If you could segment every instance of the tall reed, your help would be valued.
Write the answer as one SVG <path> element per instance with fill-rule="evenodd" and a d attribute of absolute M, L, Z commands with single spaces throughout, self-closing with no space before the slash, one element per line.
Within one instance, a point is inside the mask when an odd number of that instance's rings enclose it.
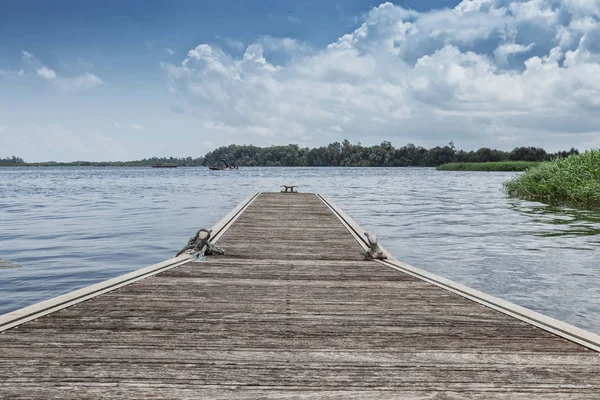
<path fill-rule="evenodd" d="M 600 149 L 585 151 L 584 153 L 541 163 L 522 174 L 510 180 L 504 184 L 505 190 L 510 196 L 552 204 L 563 205 L 592 209 L 600 209 Z"/>

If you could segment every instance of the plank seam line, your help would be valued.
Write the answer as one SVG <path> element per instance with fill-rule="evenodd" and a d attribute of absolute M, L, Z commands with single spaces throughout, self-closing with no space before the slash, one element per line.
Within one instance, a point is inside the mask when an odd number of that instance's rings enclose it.
<path fill-rule="evenodd" d="M 213 227 L 213 231 L 214 235 L 210 242 L 217 243 L 218 241 L 233 224 L 246 210 L 256 199 L 261 193 L 259 192 L 252 195 L 245 201 L 241 203 L 225 217 L 218 223 Z M 223 221 L 227 221 L 222 227 L 218 227 Z"/>
<path fill-rule="evenodd" d="M 374 260 L 380 264 L 425 281 L 443 289 L 514 318 L 522 321 L 546 331 L 600 353 L 600 336 L 593 333 L 523 307 L 495 297 L 405 263 L 398 261 L 385 250 L 388 260 Z M 320 199 L 330 208 L 346 228 L 359 243 L 363 249 L 367 250 L 368 246 L 361 233 L 366 231 L 329 199 L 324 196 L 317 194 Z"/>
<path fill-rule="evenodd" d="M 319 199 L 328 207 L 364 250 L 368 253 L 369 247 L 366 237 L 364 235 L 365 230 L 359 225 L 337 205 L 334 202 L 324 195 L 316 194 Z M 395 260 L 394 256 L 389 252 L 379 243 L 380 248 L 389 260 Z"/>
<path fill-rule="evenodd" d="M 10 329 L 30 321 L 112 291 L 179 266 L 186 264 L 190 262 L 188 253 L 180 256 L 113 278 L 43 301 L 0 316 L 0 332 Z M 224 233 L 256 198 L 260 193 L 255 193 L 241 203 L 216 224 L 212 227 L 217 233 L 213 242 L 217 241 Z"/>

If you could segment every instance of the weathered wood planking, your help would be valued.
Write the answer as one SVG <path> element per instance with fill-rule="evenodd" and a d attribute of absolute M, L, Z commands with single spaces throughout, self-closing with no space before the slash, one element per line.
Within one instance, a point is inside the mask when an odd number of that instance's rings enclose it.
<path fill-rule="evenodd" d="M 227 256 L 177 267 L 0 333 L 0 398 L 203 398 L 450 399 L 600 399 L 600 357 L 596 352 L 379 263 L 365 261 L 358 243 L 317 196 L 308 194 L 260 194 L 218 241 L 227 251 Z"/>

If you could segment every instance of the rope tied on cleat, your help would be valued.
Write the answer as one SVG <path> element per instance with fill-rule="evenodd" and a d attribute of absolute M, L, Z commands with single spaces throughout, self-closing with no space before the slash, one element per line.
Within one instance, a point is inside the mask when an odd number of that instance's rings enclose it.
<path fill-rule="evenodd" d="M 377 237 L 373 234 L 368 232 L 364 232 L 365 237 L 366 236 L 369 247 L 366 256 L 369 259 L 378 259 L 380 260 L 387 259 L 387 257 L 379 245 Z"/>
<path fill-rule="evenodd" d="M 225 253 L 223 249 L 218 247 L 210 242 L 212 230 L 203 228 L 198 231 L 195 236 L 191 237 L 190 238 L 186 246 L 177 253 L 176 257 L 187 251 L 192 250 L 190 258 L 195 260 L 202 261 L 206 260 L 205 255 L 224 255 Z"/>

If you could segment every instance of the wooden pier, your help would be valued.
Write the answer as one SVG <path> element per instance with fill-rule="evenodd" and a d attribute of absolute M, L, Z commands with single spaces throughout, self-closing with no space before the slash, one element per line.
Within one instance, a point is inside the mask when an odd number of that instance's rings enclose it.
<path fill-rule="evenodd" d="M 285 398 L 370 399 L 600 399 L 600 340 L 598 336 L 465 287 L 394 260 L 366 261 L 362 229 L 329 200 L 315 194 L 261 193 L 245 201 L 213 228 L 214 237 L 227 254 L 192 263 L 185 255 L 0 317 L 0 398 L 68 399 L 73 398 L 163 398 L 278 399 Z"/>

